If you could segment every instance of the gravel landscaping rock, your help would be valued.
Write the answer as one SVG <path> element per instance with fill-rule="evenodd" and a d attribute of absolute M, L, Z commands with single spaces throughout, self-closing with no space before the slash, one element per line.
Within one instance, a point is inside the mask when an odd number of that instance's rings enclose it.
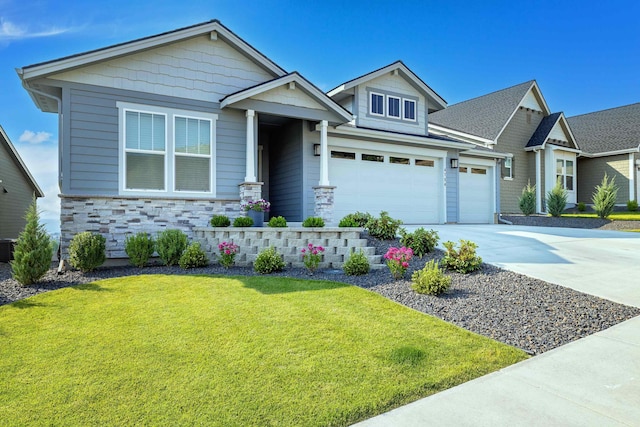
<path fill-rule="evenodd" d="M 502 215 L 502 218 L 516 225 L 532 226 L 555 227 L 595 229 L 620 231 L 636 229 L 640 229 L 640 221 L 614 221 L 606 219 L 594 218 L 551 217 L 544 215 L 533 215 L 529 216 L 519 215 Z"/>
<path fill-rule="evenodd" d="M 420 259 L 416 256 L 412 260 L 405 280 L 394 281 L 387 269 L 373 271 L 364 276 L 347 276 L 340 270 L 319 270 L 312 277 L 303 269 L 288 268 L 283 272 L 270 275 L 275 276 L 336 281 L 355 285 L 375 292 L 399 303 L 425 313 L 433 315 L 471 331 L 523 349 L 532 354 L 538 354 L 605 329 L 640 314 L 640 309 L 626 306 L 485 264 L 479 271 L 466 275 L 448 272 L 453 279 L 448 293 L 438 297 L 417 294 L 411 288 L 410 276 L 412 272 L 423 267 L 428 260 L 442 258 L 443 253 L 438 250 Z M 200 274 L 257 275 L 252 269 L 236 267 L 227 270 L 217 265 L 197 269 L 183 270 L 177 267 L 152 266 L 141 269 L 134 267 L 118 267 L 100 268 L 92 273 L 84 274 L 78 271 L 67 271 L 60 275 L 52 268 L 40 283 L 24 288 L 11 278 L 10 267 L 6 264 L 0 264 L 0 305 L 11 303 L 41 293 L 69 286 L 89 283 L 96 280 L 142 274 Z M 384 254 L 389 246 L 400 246 L 398 241 L 380 241 L 370 238 L 370 245 L 375 246 L 379 254 Z"/>

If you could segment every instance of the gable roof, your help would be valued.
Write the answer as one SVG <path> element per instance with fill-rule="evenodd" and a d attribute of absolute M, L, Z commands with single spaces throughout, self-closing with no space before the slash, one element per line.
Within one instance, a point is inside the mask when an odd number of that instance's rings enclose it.
<path fill-rule="evenodd" d="M 525 147 L 525 149 L 529 148 L 540 147 L 544 148 L 545 145 L 552 131 L 556 125 L 560 125 L 568 139 L 568 142 L 573 145 L 576 149 L 580 149 L 567 122 L 562 112 L 557 112 L 543 118 L 536 130 Z"/>
<path fill-rule="evenodd" d="M 567 118 L 570 127 L 584 152 L 590 154 L 600 154 L 616 152 L 631 152 L 640 151 L 640 102 L 624 106 L 580 115 Z"/>
<path fill-rule="evenodd" d="M 432 89 L 400 60 L 368 73 L 346 82 L 327 92 L 328 96 L 333 97 L 354 87 L 396 70 L 417 90 L 423 94 L 437 109 L 445 108 L 447 105 L 446 101 Z"/>
<path fill-rule="evenodd" d="M 220 107 L 224 108 L 252 97 L 264 93 L 281 86 L 293 83 L 301 88 L 307 95 L 320 104 L 335 116 L 335 123 L 340 124 L 352 121 L 353 115 L 337 103 L 296 71 L 286 75 L 251 87 L 228 95 L 220 100 Z"/>
<path fill-rule="evenodd" d="M 549 114 L 548 108 L 534 79 L 508 88 L 452 105 L 445 109 L 429 114 L 429 123 L 452 129 L 493 141 L 496 141 L 515 113 L 529 91 L 533 91 L 539 100 L 545 114 Z"/>
<path fill-rule="evenodd" d="M 37 197 L 44 197 L 44 193 L 39 186 L 21 158 L 14 146 L 11 142 L 1 125 L 0 126 L 0 144 L 5 145 L 9 154 L 12 158 L 14 162 L 21 171 L 25 177 L 30 183 Z"/>

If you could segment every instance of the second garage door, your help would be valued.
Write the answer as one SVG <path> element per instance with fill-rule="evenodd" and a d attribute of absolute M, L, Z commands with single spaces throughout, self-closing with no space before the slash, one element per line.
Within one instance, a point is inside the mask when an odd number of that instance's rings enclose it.
<path fill-rule="evenodd" d="M 493 168 L 485 166 L 461 164 L 459 168 L 460 208 L 460 223 L 493 223 L 493 195 L 492 186 Z"/>
<path fill-rule="evenodd" d="M 400 154 L 393 154 L 371 151 L 362 151 L 332 147 L 329 170 L 331 184 L 336 186 L 334 198 L 334 218 L 338 220 L 350 213 L 358 211 L 377 215 L 382 211 L 388 211 L 391 216 L 402 220 L 405 224 L 434 223 L 441 222 L 443 183 L 440 159 Z"/>

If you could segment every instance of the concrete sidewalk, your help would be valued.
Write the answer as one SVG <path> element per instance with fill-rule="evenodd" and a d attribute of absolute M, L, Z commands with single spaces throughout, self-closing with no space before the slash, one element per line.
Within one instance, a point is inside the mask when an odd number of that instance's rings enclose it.
<path fill-rule="evenodd" d="M 533 358 L 357 424 L 358 426 L 640 426 L 640 316 L 599 333 L 563 346 Z M 468 226 L 456 225 L 437 226 L 427 225 L 426 229 L 437 229 L 442 241 L 465 239 L 479 243 L 479 253 L 485 261 L 537 278 L 630 305 L 640 306 L 640 234 L 607 231 L 491 225 Z"/>

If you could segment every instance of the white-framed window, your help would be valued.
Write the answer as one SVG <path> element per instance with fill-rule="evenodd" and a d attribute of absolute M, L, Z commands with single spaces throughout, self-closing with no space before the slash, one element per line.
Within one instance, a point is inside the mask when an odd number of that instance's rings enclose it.
<path fill-rule="evenodd" d="M 385 96 L 379 93 L 371 92 L 370 97 L 370 112 L 372 115 L 385 116 L 385 111 L 384 107 L 385 103 Z"/>
<path fill-rule="evenodd" d="M 406 120 L 415 121 L 416 119 L 416 101 L 404 98 L 403 99 L 403 119 Z"/>
<path fill-rule="evenodd" d="M 387 106 L 388 104 L 387 115 L 388 117 L 400 119 L 401 115 L 401 98 L 395 96 L 387 95 Z"/>
<path fill-rule="evenodd" d="M 562 187 L 568 191 L 574 191 L 574 161 L 572 160 L 556 159 L 556 180 L 560 180 Z"/>
<path fill-rule="evenodd" d="M 215 126 L 218 115 L 214 114 L 121 102 L 117 102 L 119 113 L 120 143 L 120 161 L 119 172 L 120 192 L 128 194 L 147 194 L 151 192 L 173 195 L 204 196 L 215 197 Z"/>
<path fill-rule="evenodd" d="M 505 179 L 512 179 L 513 177 L 513 159 L 511 158 L 505 158 L 504 163 L 504 167 L 505 171 L 504 176 Z"/>

